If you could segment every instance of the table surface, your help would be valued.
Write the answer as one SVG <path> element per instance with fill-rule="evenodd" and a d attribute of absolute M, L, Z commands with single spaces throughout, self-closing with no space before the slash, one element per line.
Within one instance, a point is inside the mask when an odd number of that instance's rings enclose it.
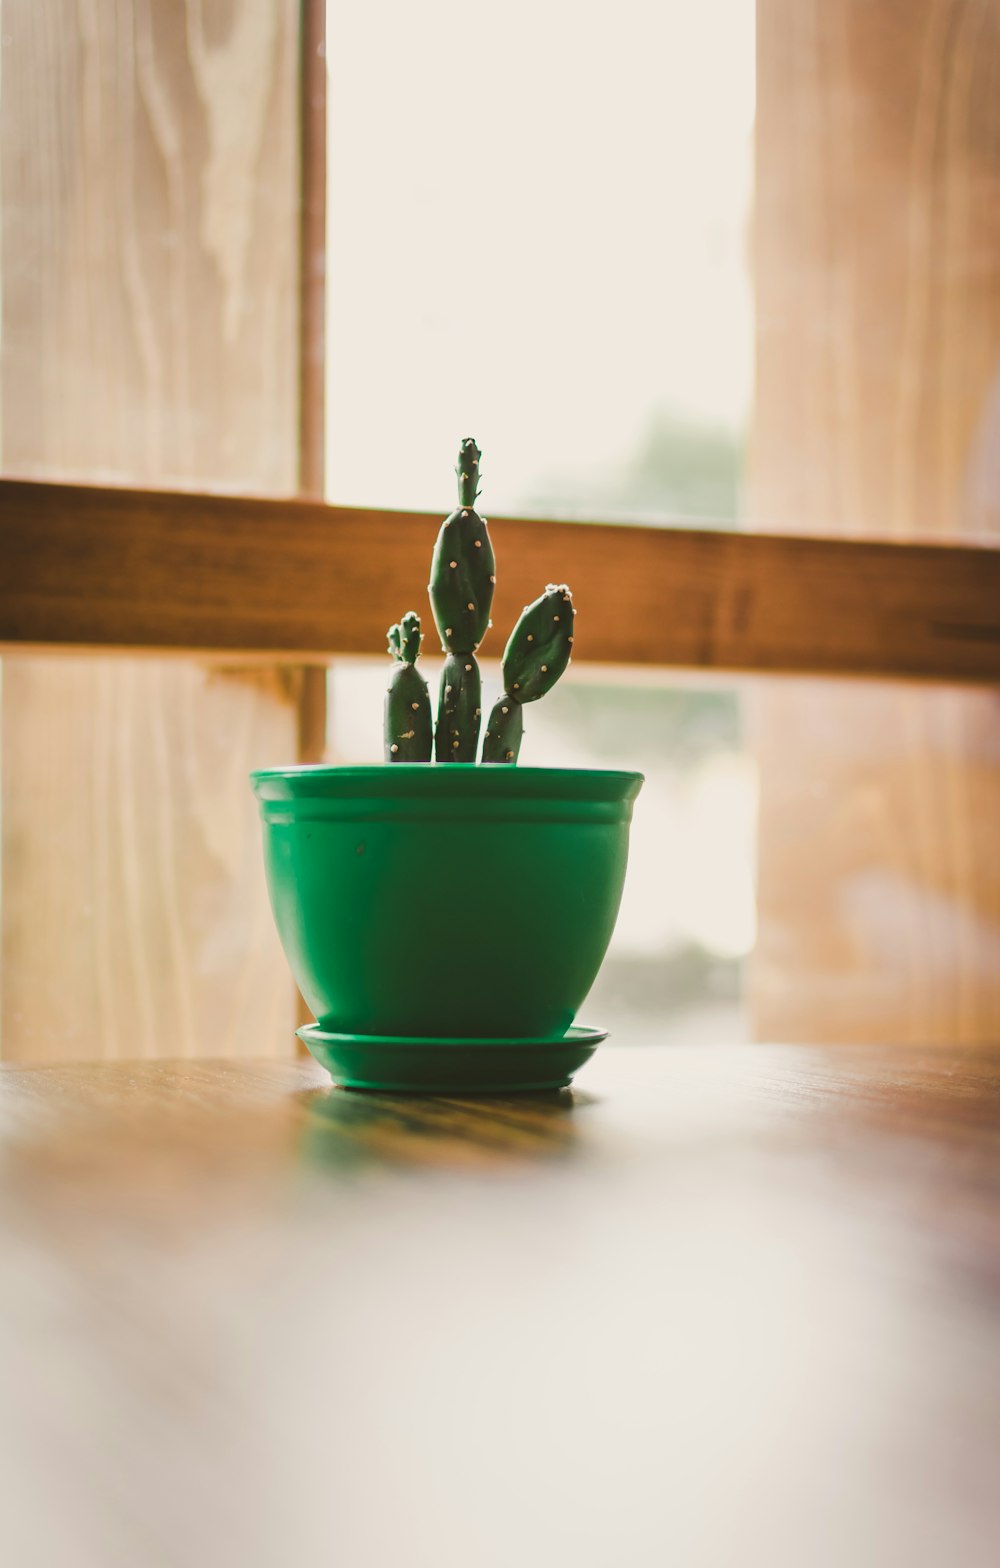
<path fill-rule="evenodd" d="M 1000 1498 L 1000 1048 L 649 1048 L 604 1047 L 573 1090 L 534 1099 L 483 1101 L 366 1096 L 337 1091 L 311 1063 L 143 1063 L 0 1071 L 0 1331 L 3 1357 L 2 1476 L 5 1560 L 22 1568 L 325 1563 L 346 1565 L 762 1564 L 804 1567 L 997 1562 Z"/>

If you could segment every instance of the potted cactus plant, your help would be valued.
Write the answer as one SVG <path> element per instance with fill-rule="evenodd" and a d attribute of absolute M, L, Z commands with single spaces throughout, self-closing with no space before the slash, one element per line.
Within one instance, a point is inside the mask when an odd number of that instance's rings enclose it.
<path fill-rule="evenodd" d="M 457 466 L 459 505 L 442 524 L 434 550 L 428 592 L 446 660 L 441 675 L 437 722 L 434 732 L 434 758 L 439 763 L 475 763 L 481 723 L 481 678 L 476 655 L 488 629 L 496 579 L 494 555 L 486 522 L 476 510 L 481 452 L 472 437 L 462 441 Z M 574 608 L 568 586 L 550 584 L 533 604 L 525 608 L 509 640 L 503 659 L 504 691 L 491 712 L 482 750 L 482 763 L 516 763 L 523 735 L 523 705 L 547 694 L 567 668 L 572 653 Z M 385 762 L 426 762 L 431 760 L 431 706 L 427 686 L 415 668 L 422 637 L 419 615 L 411 611 L 388 631 L 389 652 L 396 662 L 384 702 Z"/>
<path fill-rule="evenodd" d="M 435 722 L 428 685 L 418 667 L 422 640 L 421 618 L 412 610 L 387 632 L 392 665 L 384 706 L 384 764 L 367 767 L 302 766 L 262 770 L 251 776 L 261 809 L 268 884 L 278 931 L 300 990 L 318 1021 L 298 1031 L 310 1050 L 344 1087 L 431 1092 L 505 1092 L 563 1087 L 607 1033 L 574 1022 L 608 947 L 623 890 L 632 805 L 643 779 L 632 771 L 519 767 L 525 706 L 549 693 L 571 660 L 575 611 L 567 585 L 549 585 L 521 614 L 502 654 L 503 690 L 483 727 L 479 649 L 489 629 L 497 569 L 487 523 L 477 510 L 481 453 L 467 438 L 457 459 L 458 505 L 441 525 L 431 564 L 429 596 L 444 655 Z"/>

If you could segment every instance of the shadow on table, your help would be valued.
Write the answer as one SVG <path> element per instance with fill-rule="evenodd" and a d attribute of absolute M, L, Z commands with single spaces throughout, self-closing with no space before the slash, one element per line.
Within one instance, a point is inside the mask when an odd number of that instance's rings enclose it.
<path fill-rule="evenodd" d="M 483 1170 L 514 1169 L 543 1160 L 571 1157 L 579 1148 L 579 1113 L 596 1102 L 594 1097 L 571 1088 L 533 1095 L 481 1098 L 403 1096 L 331 1088 L 306 1091 L 295 1097 L 303 1114 L 302 1154 L 306 1161 L 338 1169 L 380 1164 L 442 1170 Z"/>

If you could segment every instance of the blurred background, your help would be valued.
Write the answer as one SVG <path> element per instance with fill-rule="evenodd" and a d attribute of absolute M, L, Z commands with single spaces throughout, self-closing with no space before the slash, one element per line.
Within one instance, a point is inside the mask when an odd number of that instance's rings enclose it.
<path fill-rule="evenodd" d="M 743 517 L 754 342 L 751 248 L 755 74 L 754 7 L 743 0 L 711 0 L 697 8 L 629 2 L 610 15 L 521 2 L 475 12 L 450 0 L 435 0 L 400 17 L 399 49 L 386 56 L 378 8 L 333 7 L 329 14 L 330 120 L 327 474 L 331 501 L 446 512 L 452 503 L 451 457 L 456 434 L 474 433 L 484 452 L 482 509 L 491 514 L 730 527 Z M 746 1031 L 742 964 L 755 942 L 756 768 L 745 742 L 743 705 L 736 686 L 590 671 L 578 662 L 570 678 L 528 713 L 524 761 L 540 765 L 639 767 L 648 778 L 635 821 L 630 877 L 612 952 L 588 1006 L 595 1017 L 615 1019 L 615 1039 L 655 1039 L 665 1020 L 691 1037 L 744 1038 Z M 384 675 L 382 660 L 368 668 L 341 661 L 332 674 L 331 746 L 337 761 L 371 760 Z M 586 649 L 586 604 L 580 604 L 578 642 Z M 485 651 L 500 657 L 505 631 Z"/>
<path fill-rule="evenodd" d="M 0 111 L 0 464 L 7 475 L 266 494 L 322 493 L 339 504 L 448 512 L 457 439 L 473 433 L 483 447 L 486 514 L 995 544 L 1000 536 L 1000 111 L 995 90 L 1000 13 L 973 0 L 715 0 L 584 9 L 565 0 L 375 7 L 212 0 L 78 5 L 65 26 L 27 0 L 3 0 Z M 976 1040 L 1000 1029 L 1000 726 L 994 692 L 882 682 L 704 676 L 588 665 L 583 602 L 577 664 L 528 721 L 524 762 L 627 765 L 645 770 L 626 900 L 608 964 L 586 1009 L 621 1039 Z M 248 769 L 303 755 L 303 700 L 317 671 L 81 655 L 7 657 L 2 672 L 3 1056 L 23 1060 L 115 1055 L 237 1055 L 291 1043 L 294 1003 L 264 897 Z M 306 752 L 345 762 L 379 757 L 382 652 L 336 663 L 327 672 L 328 712 Z"/>
<path fill-rule="evenodd" d="M 496 9 L 432 0 L 418 11 L 399 8 L 392 52 L 384 49 L 385 16 L 376 8 L 334 6 L 329 13 L 330 92 L 328 218 L 328 486 L 331 498 L 347 504 L 438 510 L 451 507 L 450 457 L 456 431 L 474 430 L 484 451 L 484 505 L 500 514 L 652 522 L 673 518 L 730 524 L 741 515 L 753 382 L 754 327 L 751 271 L 755 90 L 755 11 L 745 0 L 708 0 L 697 8 L 630 0 L 610 13 L 520 0 Z"/>

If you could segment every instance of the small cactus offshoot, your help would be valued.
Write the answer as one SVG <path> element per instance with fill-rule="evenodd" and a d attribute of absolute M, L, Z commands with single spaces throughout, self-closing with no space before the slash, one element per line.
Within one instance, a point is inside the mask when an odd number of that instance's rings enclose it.
<path fill-rule="evenodd" d="M 504 693 L 492 710 L 483 745 L 483 762 L 517 762 L 523 730 L 522 705 L 545 696 L 567 668 L 572 652 L 574 611 L 571 592 L 566 585 L 549 584 L 542 595 L 523 611 L 509 639 L 503 658 Z"/>
<path fill-rule="evenodd" d="M 398 624 L 388 630 L 388 650 L 394 661 L 384 705 L 384 754 L 386 762 L 430 762 L 432 747 L 432 722 L 430 698 L 426 682 L 415 667 L 422 639 L 420 617 L 414 612 L 408 612 Z"/>
<path fill-rule="evenodd" d="M 481 452 L 472 437 L 462 441 L 456 467 L 459 505 L 443 522 L 434 548 L 428 592 L 446 660 L 442 674 L 433 749 L 437 762 L 475 763 L 481 722 L 481 678 L 475 654 L 489 627 L 496 578 L 494 555 L 485 520 L 477 513 Z M 483 763 L 517 763 L 523 732 L 523 705 L 544 697 L 564 672 L 572 653 L 574 608 L 568 586 L 549 584 L 539 599 L 525 608 L 510 637 L 503 658 L 504 693 L 492 710 L 481 753 Z M 396 660 L 385 702 L 385 756 L 387 761 L 430 761 L 432 747 L 430 702 L 425 681 L 414 668 L 421 642 L 420 619 L 412 611 L 388 631 L 389 654 Z"/>

